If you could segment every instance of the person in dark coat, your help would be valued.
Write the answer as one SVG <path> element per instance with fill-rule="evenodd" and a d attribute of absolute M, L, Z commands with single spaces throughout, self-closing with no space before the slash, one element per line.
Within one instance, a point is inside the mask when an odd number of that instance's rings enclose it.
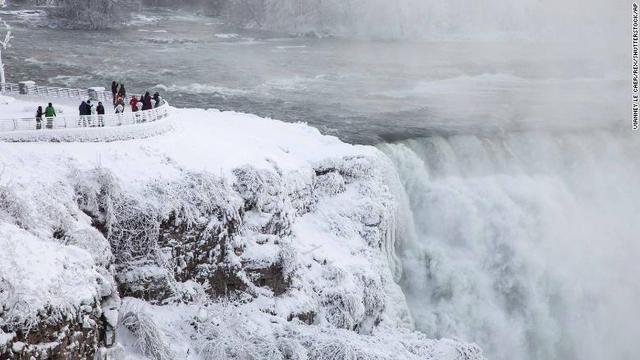
<path fill-rule="evenodd" d="M 118 91 L 118 95 L 121 97 L 126 99 L 126 90 L 124 84 L 120 84 L 119 90 Z"/>
<path fill-rule="evenodd" d="M 153 96 L 154 104 L 154 108 L 156 108 L 160 106 L 161 102 L 161 98 L 159 94 L 159 92 L 155 92 Z"/>
<path fill-rule="evenodd" d="M 79 107 L 79 114 L 80 116 L 84 116 L 87 115 L 87 105 L 86 101 L 82 101 L 82 102 Z"/>
<path fill-rule="evenodd" d="M 105 114 L 105 110 L 103 105 L 102 102 L 99 102 L 97 107 L 96 108 L 96 113 L 99 115 L 103 115 Z"/>
<path fill-rule="evenodd" d="M 78 126 L 86 126 L 87 124 L 87 117 L 86 119 L 87 112 L 89 107 L 86 101 L 82 101 L 82 102 L 79 107 L 79 114 L 80 116 L 78 120 Z"/>
<path fill-rule="evenodd" d="M 44 113 L 42 107 L 43 106 L 39 106 L 37 110 L 36 117 L 36 128 L 37 130 L 42 129 L 42 119 L 44 115 Z"/>
<path fill-rule="evenodd" d="M 149 92 L 146 92 L 143 99 L 143 107 L 142 109 L 143 111 L 152 109 L 152 99 Z"/>
<path fill-rule="evenodd" d="M 119 84 L 115 81 L 113 81 L 111 85 L 111 89 L 113 101 L 113 105 L 115 106 L 117 98 L 119 88 Z"/>
<path fill-rule="evenodd" d="M 96 108 L 96 112 L 98 116 L 98 126 L 103 127 L 104 125 L 104 118 L 105 110 L 103 105 L 102 102 L 98 102 L 98 106 Z"/>

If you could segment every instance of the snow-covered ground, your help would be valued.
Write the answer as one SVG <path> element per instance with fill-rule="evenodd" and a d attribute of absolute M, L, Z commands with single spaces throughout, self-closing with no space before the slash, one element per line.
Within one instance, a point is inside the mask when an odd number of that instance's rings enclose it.
<path fill-rule="evenodd" d="M 0 261 L 2 283 L 0 305 L 18 313 L 25 301 L 39 308 L 52 307 L 72 316 L 94 299 L 109 324 L 116 326 L 118 344 L 100 355 L 133 359 L 483 359 L 480 348 L 450 339 L 432 340 L 414 331 L 403 293 L 393 279 L 398 275 L 394 249 L 397 205 L 390 187 L 397 181 L 386 157 L 374 147 L 349 145 L 304 124 L 291 124 L 240 113 L 192 109 L 172 109 L 167 131 L 155 136 L 120 141 L 108 136 L 105 142 L 54 142 L 0 143 L 0 229 L 3 251 Z M 38 105 L 28 99 L 0 102 L 1 117 L 21 114 Z M 0 340 L 10 343 L 15 335 L 2 330 L 21 326 L 21 318 L 0 312 Z M 88 321 L 87 328 L 106 326 Z M 13 351 L 25 351 L 21 343 Z"/>

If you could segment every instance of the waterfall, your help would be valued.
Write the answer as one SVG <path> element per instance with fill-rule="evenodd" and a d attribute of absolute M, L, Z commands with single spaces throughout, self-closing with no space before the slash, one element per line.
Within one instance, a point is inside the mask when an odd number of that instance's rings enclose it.
<path fill-rule="evenodd" d="M 397 222 L 414 228 L 402 232 L 405 238 L 398 240 L 396 248 L 402 264 L 401 284 L 417 329 L 433 337 L 455 337 L 478 343 L 490 359 L 636 359 L 640 357 L 640 333 L 639 282 L 640 186 L 640 141 L 634 136 L 602 130 L 577 133 L 519 132 L 492 137 L 467 135 L 429 137 L 379 146 L 393 162 L 403 188 L 400 198 L 408 200 L 408 218 Z"/>

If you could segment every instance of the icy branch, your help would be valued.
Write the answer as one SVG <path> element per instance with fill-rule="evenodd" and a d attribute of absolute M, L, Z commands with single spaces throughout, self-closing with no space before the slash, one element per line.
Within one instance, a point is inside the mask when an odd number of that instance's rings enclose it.
<path fill-rule="evenodd" d="M 4 20 L 0 19 L 0 27 L 4 27 L 6 31 L 4 39 L 0 41 L 0 83 L 5 83 L 6 81 L 4 69 L 4 64 L 2 61 L 2 51 L 10 47 L 10 42 L 13 37 L 11 31 L 11 27 Z M 4 6 L 4 0 L 0 0 L 0 7 Z"/>

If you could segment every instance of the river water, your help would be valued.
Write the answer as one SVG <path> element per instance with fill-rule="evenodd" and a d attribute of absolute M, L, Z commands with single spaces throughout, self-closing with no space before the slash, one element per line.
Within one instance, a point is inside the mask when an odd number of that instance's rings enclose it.
<path fill-rule="evenodd" d="M 55 29 L 24 25 L 25 21 L 33 25 L 47 21 L 37 14 L 14 13 L 21 8 L 9 8 L 4 15 L 14 25 L 15 41 L 6 56 L 8 78 L 12 81 L 33 80 L 39 83 L 71 87 L 108 86 L 113 79 L 126 83 L 130 91 L 159 90 L 174 106 L 215 108 L 252 113 L 289 121 L 304 121 L 348 142 L 371 143 L 449 132 L 497 131 L 545 126 L 562 127 L 620 125 L 626 118 L 622 58 L 606 52 L 580 51 L 565 44 L 551 45 L 547 42 L 495 41 L 380 41 L 295 38 L 262 32 L 240 31 L 226 26 L 218 19 L 199 16 L 184 12 L 150 10 L 119 31 L 90 32 Z"/>
<path fill-rule="evenodd" d="M 599 48 L 583 39 L 580 47 L 549 41 L 486 40 L 478 41 L 378 41 L 331 38 L 295 38 L 272 33 L 232 29 L 217 19 L 177 11 L 151 10 L 118 31 L 85 32 L 42 27 L 45 18 L 14 7 L 1 15 L 13 24 L 16 38 L 5 59 L 10 81 L 33 80 L 37 83 L 71 87 L 108 86 L 113 79 L 126 83 L 129 91 L 158 90 L 175 106 L 214 108 L 246 112 L 293 122 L 303 121 L 351 143 L 375 144 L 391 158 L 402 186 L 396 190 L 403 201 L 399 218 L 403 235 L 397 249 L 404 266 L 401 282 L 417 328 L 432 337 L 455 337 L 478 343 L 491 359 L 640 359 L 637 300 L 640 296 L 638 232 L 640 168 L 637 159 L 640 149 L 637 134 L 631 134 L 624 55 L 615 49 Z"/>

